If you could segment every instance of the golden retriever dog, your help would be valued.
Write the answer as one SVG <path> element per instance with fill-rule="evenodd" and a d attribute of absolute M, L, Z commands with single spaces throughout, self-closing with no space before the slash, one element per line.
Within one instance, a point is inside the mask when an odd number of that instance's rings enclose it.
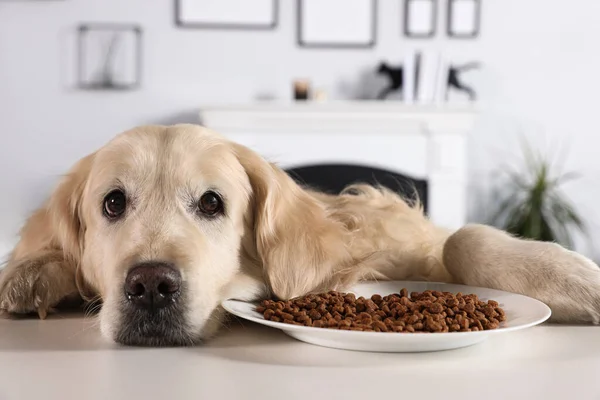
<path fill-rule="evenodd" d="M 551 307 L 554 322 L 598 323 L 600 319 L 600 269 L 590 260 L 556 244 L 522 240 L 484 225 L 468 225 L 454 232 L 438 228 L 425 218 L 419 206 L 410 205 L 385 188 L 356 184 L 338 195 L 323 194 L 297 185 L 285 172 L 256 153 L 209 130 L 195 125 L 142 126 L 118 135 L 102 148 L 78 161 L 46 201 L 25 223 L 18 242 L 0 276 L 0 308 L 9 313 L 37 313 L 42 318 L 65 298 L 101 299 L 100 330 L 105 337 L 126 345 L 192 345 L 214 336 L 225 317 L 219 302 L 228 298 L 255 300 L 269 295 L 287 299 L 313 292 L 345 289 L 359 280 L 388 279 L 441 281 L 488 287 L 524 294 L 541 300 Z"/>

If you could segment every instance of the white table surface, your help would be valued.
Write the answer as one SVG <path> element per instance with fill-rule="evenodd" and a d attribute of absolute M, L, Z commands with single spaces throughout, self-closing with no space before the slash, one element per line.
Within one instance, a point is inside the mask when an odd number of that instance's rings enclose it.
<path fill-rule="evenodd" d="M 84 319 L 78 314 L 54 315 L 45 321 L 34 319 L 0 319 L 0 399 L 101 399 L 105 400 L 188 399 L 377 399 L 433 398 L 482 399 L 600 399 L 600 327 L 543 325 L 522 331 L 493 336 L 481 344 L 462 349 L 440 352 L 412 354 L 366 353 L 323 348 L 296 341 L 277 330 L 235 320 L 215 339 L 206 345 L 190 348 L 138 348 L 118 346 L 102 339 L 93 319 Z"/>

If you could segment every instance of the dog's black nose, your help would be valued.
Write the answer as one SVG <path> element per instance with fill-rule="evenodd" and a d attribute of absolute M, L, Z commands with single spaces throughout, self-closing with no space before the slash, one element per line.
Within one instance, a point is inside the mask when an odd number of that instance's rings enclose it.
<path fill-rule="evenodd" d="M 178 271 L 167 263 L 155 262 L 149 262 L 137 265 L 130 270 L 126 278 L 124 287 L 126 296 L 131 303 L 138 307 L 151 309 L 164 307 L 172 303 L 175 298 L 179 295 L 181 286 L 181 276 Z"/>

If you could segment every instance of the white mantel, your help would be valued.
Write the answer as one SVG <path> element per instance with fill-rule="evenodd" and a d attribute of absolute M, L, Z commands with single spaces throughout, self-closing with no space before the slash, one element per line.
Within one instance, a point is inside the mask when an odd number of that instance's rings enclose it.
<path fill-rule="evenodd" d="M 353 102 L 333 102 L 259 103 L 247 105 L 204 106 L 200 108 L 200 120 L 202 124 L 240 143 L 250 147 L 285 168 L 318 163 L 352 163 L 387 169 L 416 178 L 429 180 L 429 214 L 432 221 L 451 229 L 460 228 L 466 221 L 466 136 L 470 132 L 476 113 L 471 107 L 408 105 L 395 102 L 357 101 Z"/>

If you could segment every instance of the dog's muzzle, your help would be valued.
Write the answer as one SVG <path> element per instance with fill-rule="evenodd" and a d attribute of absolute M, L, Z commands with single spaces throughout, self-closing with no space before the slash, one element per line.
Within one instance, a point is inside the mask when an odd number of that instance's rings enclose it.
<path fill-rule="evenodd" d="M 177 346 L 194 344 L 198 340 L 190 335 L 186 317 L 186 295 L 185 284 L 177 267 L 169 263 L 160 261 L 153 261 L 134 265 L 128 272 L 123 285 L 123 296 L 120 306 L 120 322 L 115 337 L 116 342 L 128 345 L 153 346 Z"/>

